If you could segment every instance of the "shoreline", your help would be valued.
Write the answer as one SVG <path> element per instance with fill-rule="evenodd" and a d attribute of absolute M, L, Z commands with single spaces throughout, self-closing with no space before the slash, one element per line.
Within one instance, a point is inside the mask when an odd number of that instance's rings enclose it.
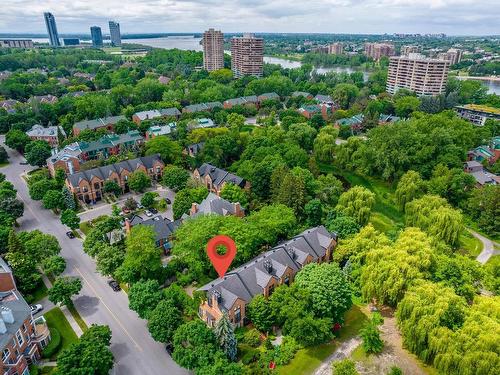
<path fill-rule="evenodd" d="M 453 76 L 456 78 L 460 80 L 476 80 L 487 81 L 500 82 L 500 77 L 494 76 Z"/>

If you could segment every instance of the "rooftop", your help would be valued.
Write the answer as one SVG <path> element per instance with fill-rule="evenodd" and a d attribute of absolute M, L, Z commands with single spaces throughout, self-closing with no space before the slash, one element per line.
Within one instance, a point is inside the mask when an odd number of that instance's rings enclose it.
<path fill-rule="evenodd" d="M 100 118 L 92 120 L 86 120 L 78 122 L 73 125 L 73 128 L 76 128 L 80 130 L 91 130 L 95 129 L 109 125 L 113 125 L 117 123 L 118 121 L 127 119 L 122 115 L 118 116 L 114 116 L 102 118 Z"/>
<path fill-rule="evenodd" d="M 48 137 L 57 136 L 58 132 L 58 128 L 65 137 L 65 133 L 62 127 L 53 126 L 45 127 L 41 126 L 43 125 L 33 125 L 31 129 L 26 132 L 27 135 L 31 137 Z"/>

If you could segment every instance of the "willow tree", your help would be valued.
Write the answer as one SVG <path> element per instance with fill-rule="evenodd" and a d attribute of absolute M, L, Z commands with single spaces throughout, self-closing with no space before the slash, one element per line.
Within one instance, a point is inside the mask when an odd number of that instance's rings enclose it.
<path fill-rule="evenodd" d="M 416 226 L 420 228 L 436 238 L 452 246 L 456 246 L 458 243 L 459 235 L 463 228 L 463 218 L 461 212 L 452 208 L 445 199 L 434 195 L 424 195 L 422 198 L 416 199 L 406 204 L 406 224 L 412 226 Z"/>
<path fill-rule="evenodd" d="M 366 254 L 366 263 L 361 272 L 361 289 L 363 296 L 367 299 L 376 298 L 378 302 L 395 306 L 403 297 L 408 287 L 418 280 L 426 276 L 428 269 L 430 268 L 433 252 L 429 239 L 426 234 L 416 228 L 407 228 L 399 237 L 397 241 L 391 246 L 384 246 L 373 249 Z"/>
<path fill-rule="evenodd" d="M 352 217 L 361 225 L 365 225 L 369 220 L 372 208 L 375 203 L 375 195 L 369 190 L 361 186 L 355 186 L 340 196 L 336 209 L 344 215 Z"/>
<path fill-rule="evenodd" d="M 404 211 L 406 203 L 410 202 L 414 199 L 419 198 L 424 192 L 425 184 L 418 172 L 410 170 L 403 175 L 398 183 L 397 188 L 395 194 L 396 201 L 400 209 Z"/>

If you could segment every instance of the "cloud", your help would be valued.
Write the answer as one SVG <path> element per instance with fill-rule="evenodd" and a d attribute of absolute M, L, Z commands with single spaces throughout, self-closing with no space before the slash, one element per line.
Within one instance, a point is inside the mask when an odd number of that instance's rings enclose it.
<path fill-rule="evenodd" d="M 449 34 L 498 34 L 498 20 L 500 16 L 500 1 L 495 0 L 296 0 L 104 0 L 4 0 L 0 10 L 0 33 L 45 32 L 43 12 L 50 11 L 55 15 L 60 33 L 88 32 L 90 25 L 101 25 L 107 32 L 107 20 L 114 19 L 121 23 L 122 33 L 181 32 L 199 32 L 208 27 L 216 27 L 228 32 L 254 31 L 283 32 L 375 33 L 414 32 L 426 33 L 445 32 Z"/>

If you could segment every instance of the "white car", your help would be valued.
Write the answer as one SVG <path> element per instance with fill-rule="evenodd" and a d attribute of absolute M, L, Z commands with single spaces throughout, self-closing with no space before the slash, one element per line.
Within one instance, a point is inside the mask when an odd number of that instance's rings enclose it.
<path fill-rule="evenodd" d="M 41 311 L 42 309 L 43 311 L 43 306 L 40 304 L 36 304 L 34 305 L 30 305 L 31 312 L 33 315 Z"/>
<path fill-rule="evenodd" d="M 153 213 L 151 211 L 147 210 L 145 210 L 145 215 L 148 217 L 152 217 L 153 215 Z"/>

